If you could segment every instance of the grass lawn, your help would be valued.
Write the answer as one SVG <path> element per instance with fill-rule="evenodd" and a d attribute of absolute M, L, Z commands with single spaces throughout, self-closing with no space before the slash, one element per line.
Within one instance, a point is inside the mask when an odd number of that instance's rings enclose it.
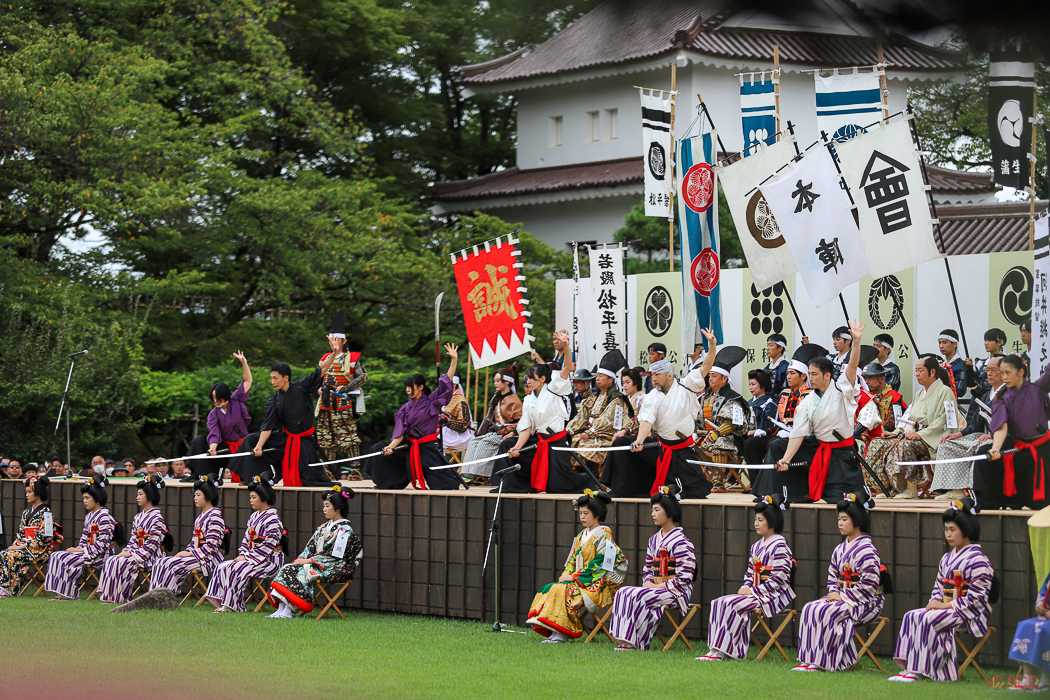
<path fill-rule="evenodd" d="M 702 697 L 714 692 L 721 698 L 886 698 L 985 697 L 989 691 L 976 673 L 966 672 L 971 679 L 948 686 L 927 681 L 906 685 L 886 682 L 893 662 L 881 660 L 887 671 L 859 670 L 844 674 L 792 673 L 784 660 L 710 663 L 692 661 L 707 646 L 694 642 L 695 654 L 678 643 L 672 652 L 615 652 L 606 638 L 603 643 L 540 644 L 538 634 L 484 633 L 489 624 L 414 616 L 350 611 L 346 619 L 269 620 L 261 614 L 213 614 L 201 607 L 162 612 L 148 611 L 109 615 L 110 606 L 96 602 L 51 602 L 42 597 L 0 600 L 1 698 L 124 699 L 130 698 L 212 700 L 231 698 L 512 698 L 516 699 L 589 697 L 644 698 Z M 1017 671 L 986 668 L 986 673 L 1004 675 Z"/>

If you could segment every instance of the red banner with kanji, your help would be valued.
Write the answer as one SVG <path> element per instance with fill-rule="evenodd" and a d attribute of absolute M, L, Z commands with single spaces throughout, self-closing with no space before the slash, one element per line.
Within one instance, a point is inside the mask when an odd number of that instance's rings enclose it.
<path fill-rule="evenodd" d="M 523 294 L 528 290 L 520 285 L 524 278 L 515 239 L 509 237 L 496 239 L 452 255 L 452 259 L 472 358 L 476 368 L 490 366 L 516 357 L 531 350 L 532 337 L 529 332 L 532 326 L 529 322 L 528 301 Z"/>

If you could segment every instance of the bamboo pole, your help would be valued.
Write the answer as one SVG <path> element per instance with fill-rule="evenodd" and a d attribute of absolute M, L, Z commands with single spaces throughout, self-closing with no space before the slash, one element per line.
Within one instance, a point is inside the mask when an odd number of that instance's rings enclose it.
<path fill-rule="evenodd" d="M 779 50 L 779 46 L 774 43 L 773 52 L 773 58 L 774 70 L 773 74 L 775 101 L 776 123 L 776 140 L 779 144 L 780 138 L 780 73 Z"/>
<path fill-rule="evenodd" d="M 1035 154 L 1037 146 L 1037 133 L 1036 126 L 1038 122 L 1038 67 L 1037 64 L 1034 73 L 1034 79 L 1035 87 L 1033 91 L 1033 110 L 1032 117 L 1035 122 L 1031 125 L 1032 129 L 1030 167 L 1030 190 L 1029 194 L 1030 204 L 1029 237 L 1029 251 L 1034 250 L 1034 227 L 1035 205 L 1036 194 L 1035 191 L 1035 179 L 1036 161 Z"/>
<path fill-rule="evenodd" d="M 671 144 L 671 154 L 670 163 L 667 171 L 670 175 L 670 197 L 668 222 L 669 220 L 669 271 L 674 273 L 674 216 L 675 172 L 677 143 L 674 130 L 676 103 L 675 97 L 676 87 L 676 62 L 672 60 L 671 69 L 671 122 L 670 126 Z"/>
<path fill-rule="evenodd" d="M 889 116 L 888 99 L 888 88 L 887 79 L 885 75 L 885 68 L 881 68 L 882 74 L 880 77 L 880 86 L 881 100 L 883 105 L 884 119 L 888 123 Z M 880 39 L 877 39 L 877 57 L 879 65 L 884 64 L 883 46 Z"/>
<path fill-rule="evenodd" d="M 484 399 L 484 403 L 483 405 L 487 408 L 489 396 L 490 380 L 489 374 L 490 372 L 490 368 L 486 366 L 485 378 Z"/>

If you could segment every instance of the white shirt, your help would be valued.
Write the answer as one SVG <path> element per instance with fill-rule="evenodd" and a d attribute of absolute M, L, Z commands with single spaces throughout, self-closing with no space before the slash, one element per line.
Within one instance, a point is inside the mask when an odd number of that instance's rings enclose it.
<path fill-rule="evenodd" d="M 831 384 L 821 397 L 815 390 L 806 395 L 799 404 L 795 414 L 791 437 L 806 437 L 812 434 L 822 442 L 838 442 L 853 435 L 854 423 L 857 407 L 857 397 L 858 387 L 849 383 L 844 371 L 837 381 Z M 836 430 L 841 437 L 833 435 Z"/>
<path fill-rule="evenodd" d="M 554 374 L 552 378 L 537 395 L 532 393 L 527 394 L 523 403 L 522 416 L 517 425 L 517 429 L 519 433 L 531 428 L 533 434 L 544 434 L 548 431 L 557 433 L 564 429 L 568 418 L 568 414 L 564 398 L 571 393 L 571 385 L 569 380 L 562 378 L 560 374 Z"/>
<path fill-rule="evenodd" d="M 696 418 L 700 408 L 697 393 L 702 392 L 706 385 L 700 369 L 696 368 L 680 381 L 676 380 L 666 394 L 654 386 L 653 390 L 647 393 L 638 414 L 639 421 L 644 421 L 652 424 L 655 434 L 665 440 L 679 440 L 681 435 L 688 436 L 694 434 L 696 427 Z"/>

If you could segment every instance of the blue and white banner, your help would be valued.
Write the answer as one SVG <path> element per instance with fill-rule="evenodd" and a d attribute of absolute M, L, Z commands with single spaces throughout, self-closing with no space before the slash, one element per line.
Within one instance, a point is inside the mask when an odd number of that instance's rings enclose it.
<path fill-rule="evenodd" d="M 683 354 L 692 353 L 695 344 L 704 342 L 700 329 L 710 327 L 720 345 L 723 339 L 721 306 L 719 284 L 720 273 L 717 182 L 713 165 L 716 160 L 717 133 L 713 130 L 702 135 L 683 139 L 678 144 L 677 171 L 680 175 L 678 197 L 679 231 L 681 243 L 681 266 L 683 274 L 683 312 L 682 344 Z"/>
<path fill-rule="evenodd" d="M 819 71 L 814 72 L 818 129 L 825 132 L 828 138 L 834 140 L 843 140 L 851 137 L 854 133 L 875 122 L 882 116 L 883 106 L 881 96 L 880 77 L 884 72 L 880 69 L 862 73 L 856 67 L 850 72 L 841 74 L 838 68 L 829 76 L 821 76 Z"/>
<path fill-rule="evenodd" d="M 743 73 L 738 76 L 741 84 L 740 91 L 744 149 L 743 153 L 745 157 L 755 154 L 759 142 L 765 142 L 768 146 L 776 141 L 776 136 L 778 115 L 776 111 L 776 92 L 773 72 L 762 72 L 758 73 Z"/>

